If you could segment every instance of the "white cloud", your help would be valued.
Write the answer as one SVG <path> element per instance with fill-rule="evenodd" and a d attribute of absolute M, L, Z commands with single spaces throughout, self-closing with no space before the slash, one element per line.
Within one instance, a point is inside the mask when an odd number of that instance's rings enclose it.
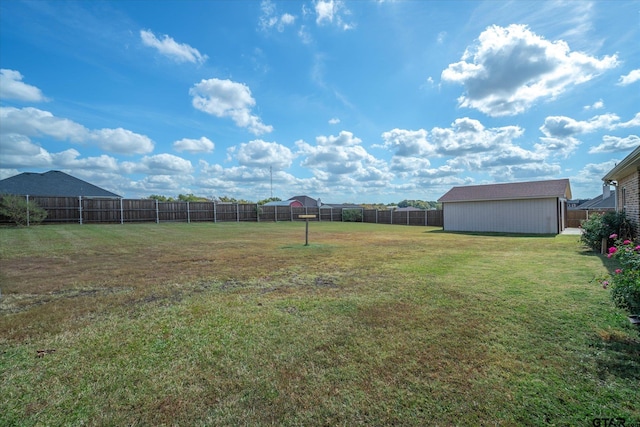
<path fill-rule="evenodd" d="M 384 142 L 384 146 L 394 151 L 396 156 L 401 157 L 405 157 L 428 156 L 436 154 L 436 146 L 427 141 L 428 131 L 421 129 L 415 131 L 396 128 L 390 131 L 385 132 L 381 135 Z M 401 161 L 399 163 L 405 163 Z"/>
<path fill-rule="evenodd" d="M 181 152 L 185 151 L 191 153 L 209 153 L 213 152 L 214 148 L 214 143 L 206 137 L 202 137 L 199 139 L 194 139 L 184 138 L 173 143 L 173 147 L 176 151 Z"/>
<path fill-rule="evenodd" d="M 481 33 L 477 44 L 467 49 L 459 62 L 451 64 L 440 74 L 443 80 L 464 85 L 467 92 L 458 99 L 461 107 L 473 108 L 491 116 L 502 116 L 515 115 L 525 111 L 540 99 L 552 99 L 563 93 L 572 86 L 586 82 L 618 65 L 617 57 L 613 55 L 598 59 L 581 52 L 572 52 L 566 42 L 561 40 L 553 42 L 547 40 L 530 31 L 526 26 L 513 24 L 507 27 L 491 26 Z"/>
<path fill-rule="evenodd" d="M 197 109 L 220 118 L 229 117 L 240 127 L 247 128 L 251 132 L 257 135 L 272 132 L 273 126 L 263 124 L 259 117 L 251 114 L 251 108 L 255 105 L 255 101 L 251 95 L 251 91 L 246 85 L 229 80 L 213 79 L 203 80 L 190 89 L 189 94 L 193 97 L 192 101 L 192 105 Z"/>
<path fill-rule="evenodd" d="M 346 131 L 341 131 L 338 136 L 320 136 L 316 137 L 316 141 L 318 145 L 327 146 L 352 146 L 360 144 L 362 140 L 354 136 L 352 132 Z"/>
<path fill-rule="evenodd" d="M 105 129 L 95 130 L 90 133 L 89 139 L 106 151 L 115 153 L 126 154 L 144 154 L 153 151 L 154 145 L 152 140 L 146 136 L 121 128 L 114 129 Z"/>
<path fill-rule="evenodd" d="M 153 175 L 171 175 L 188 174 L 192 172 L 193 168 L 191 162 L 180 157 L 165 153 L 151 156 L 144 156 L 138 165 L 133 165 L 135 172 L 146 173 Z"/>
<path fill-rule="evenodd" d="M 635 114 L 634 118 L 622 123 L 617 115 L 609 113 L 595 116 L 586 121 L 580 121 L 564 116 L 550 116 L 545 119 L 545 123 L 539 128 L 544 135 L 534 147 L 541 152 L 567 157 L 574 152 L 581 143 L 575 136 L 581 134 L 593 133 L 602 130 L 613 130 L 625 128 L 640 127 L 640 113 Z M 627 149 L 634 141 L 633 136 L 626 138 L 621 138 L 610 136 L 603 136 L 603 143 L 596 147 L 590 148 L 589 153 L 595 153 L 619 151 Z"/>
<path fill-rule="evenodd" d="M 0 99 L 11 99 L 28 102 L 40 102 L 47 101 L 40 89 L 34 86 L 24 83 L 22 74 L 18 71 L 7 69 L 0 69 Z"/>
<path fill-rule="evenodd" d="M 156 37 L 151 30 L 140 30 L 140 36 L 142 41 L 145 46 L 154 48 L 165 56 L 170 58 L 179 63 L 187 62 L 196 63 L 203 63 L 207 60 L 207 55 L 203 55 L 196 49 L 186 44 L 176 42 L 174 39 L 167 35 L 162 36 L 161 40 Z"/>
<path fill-rule="evenodd" d="M 465 117 L 454 120 L 450 128 L 433 128 L 431 132 L 431 141 L 436 147 L 437 152 L 441 155 L 461 155 L 471 153 L 485 152 L 499 149 L 504 151 L 512 145 L 512 140 L 520 137 L 525 131 L 517 126 L 508 126 L 497 128 L 491 128 L 487 129 L 477 120 Z"/>
<path fill-rule="evenodd" d="M 338 124 L 340 123 L 340 119 L 338 118 L 332 118 L 327 122 L 330 124 L 335 125 L 333 124 Z"/>
<path fill-rule="evenodd" d="M 621 76 L 619 80 L 618 85 L 623 86 L 629 85 L 638 81 L 640 81 L 640 69 L 634 69 L 636 70 L 632 70 L 629 74 Z"/>
<path fill-rule="evenodd" d="M 349 30 L 354 28 L 355 24 L 345 22 L 344 15 L 349 15 L 350 11 L 345 6 L 343 1 L 339 0 L 317 0 L 315 4 L 316 22 L 318 25 L 333 24 L 344 30 Z"/>
<path fill-rule="evenodd" d="M 263 0 L 261 3 L 261 9 L 262 13 L 259 19 L 259 25 L 261 30 L 265 31 L 275 27 L 278 32 L 283 32 L 286 26 L 292 25 L 295 23 L 296 17 L 288 13 L 278 15 L 275 4 L 269 0 Z"/>
<path fill-rule="evenodd" d="M 380 175 L 390 176 L 386 171 L 387 166 L 384 162 L 377 159 L 366 151 L 360 144 L 361 140 L 348 131 L 343 131 L 337 136 L 316 136 L 317 145 L 313 146 L 303 141 L 297 141 L 298 155 L 304 157 L 301 166 L 308 167 L 319 180 L 327 182 L 340 182 L 344 186 L 346 181 L 356 177 L 368 180 L 376 180 Z"/>
<path fill-rule="evenodd" d="M 291 166 L 294 156 L 290 149 L 274 142 L 267 142 L 258 139 L 240 145 L 237 154 L 237 158 L 241 166 L 268 168 L 272 167 L 277 170 L 285 169 Z"/>
<path fill-rule="evenodd" d="M 571 136 L 564 136 L 562 137 L 541 137 L 538 143 L 534 144 L 534 148 L 541 153 L 554 154 L 566 158 L 575 151 L 577 147 L 581 144 L 581 141 Z"/>
<path fill-rule="evenodd" d="M 607 135 L 603 135 L 603 143 L 595 147 L 591 147 L 589 150 L 589 154 L 598 153 L 605 153 L 622 151 L 626 151 L 634 149 L 640 145 L 640 138 L 636 135 L 630 135 L 624 138 L 620 137 L 613 136 Z"/>
<path fill-rule="evenodd" d="M 620 126 L 620 118 L 614 114 L 606 114 L 593 117 L 587 121 L 578 121 L 566 116 L 550 116 L 545 119 L 545 123 L 539 129 L 548 137 L 557 137 L 561 138 L 571 136 L 577 134 L 581 134 L 594 132 L 600 129 L 607 129 L 611 130 Z"/>
<path fill-rule="evenodd" d="M 604 103 L 602 99 L 599 100 L 590 105 L 587 105 L 583 107 L 586 110 L 593 110 L 600 109 L 604 108 Z"/>
<path fill-rule="evenodd" d="M 21 135 L 25 137 L 47 137 L 62 141 L 67 140 L 74 143 L 86 144 L 91 143 L 98 146 L 107 151 L 123 154 L 144 154 L 152 151 L 154 147 L 153 141 L 146 136 L 122 128 L 110 129 L 91 130 L 71 120 L 54 116 L 51 112 L 29 107 L 19 109 L 12 107 L 0 107 L 0 119 L 4 125 L 0 129 L 0 136 L 11 134 Z"/>

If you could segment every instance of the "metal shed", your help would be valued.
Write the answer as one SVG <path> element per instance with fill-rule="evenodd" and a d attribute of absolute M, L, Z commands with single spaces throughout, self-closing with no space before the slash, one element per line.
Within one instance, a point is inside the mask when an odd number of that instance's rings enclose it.
<path fill-rule="evenodd" d="M 559 234 L 567 227 L 566 205 L 571 196 L 570 184 L 568 179 L 454 187 L 438 200 L 443 205 L 444 230 L 449 231 L 518 233 L 529 234 Z"/>

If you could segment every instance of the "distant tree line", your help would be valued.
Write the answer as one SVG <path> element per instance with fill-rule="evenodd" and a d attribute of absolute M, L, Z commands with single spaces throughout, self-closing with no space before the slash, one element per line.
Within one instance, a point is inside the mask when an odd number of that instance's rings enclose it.
<path fill-rule="evenodd" d="M 204 197 L 196 196 L 191 193 L 189 194 L 179 194 L 177 198 L 162 196 L 164 195 L 150 195 L 147 199 L 153 199 L 162 202 L 172 202 L 176 201 L 189 202 L 201 202 L 214 201 L 220 203 L 227 203 L 250 204 L 255 203 L 252 201 L 225 196 L 215 197 L 213 199 Z M 406 199 L 396 204 L 392 203 L 384 204 L 362 204 L 362 206 L 368 209 L 377 209 L 382 210 L 394 206 L 400 208 L 413 207 L 427 210 L 436 209 L 440 209 L 440 204 L 435 201 L 411 200 Z M 257 202 L 258 205 L 263 205 L 269 202 L 276 201 L 281 201 L 282 199 L 278 197 L 270 197 Z"/>

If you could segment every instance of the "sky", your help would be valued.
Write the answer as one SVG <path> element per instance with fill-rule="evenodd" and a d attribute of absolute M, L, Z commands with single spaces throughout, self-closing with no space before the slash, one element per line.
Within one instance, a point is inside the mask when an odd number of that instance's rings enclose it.
<path fill-rule="evenodd" d="M 602 177 L 640 143 L 640 1 L 486 1 L 296 0 L 100 1 L 0 1 L 0 180 L 24 172 L 63 171 L 127 198 L 189 194 L 211 198 L 224 196 L 251 201 L 306 195 L 330 203 L 395 203 L 407 199 L 436 200 L 454 186 L 570 178 L 573 198 L 592 198 L 602 193 Z"/>

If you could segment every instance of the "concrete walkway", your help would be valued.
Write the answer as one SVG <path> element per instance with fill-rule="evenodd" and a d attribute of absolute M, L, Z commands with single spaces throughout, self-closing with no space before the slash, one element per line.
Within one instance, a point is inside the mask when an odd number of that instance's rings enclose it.
<path fill-rule="evenodd" d="M 561 234 L 566 235 L 580 235 L 582 234 L 582 230 L 579 228 L 565 228 L 567 229 L 563 230 Z"/>

